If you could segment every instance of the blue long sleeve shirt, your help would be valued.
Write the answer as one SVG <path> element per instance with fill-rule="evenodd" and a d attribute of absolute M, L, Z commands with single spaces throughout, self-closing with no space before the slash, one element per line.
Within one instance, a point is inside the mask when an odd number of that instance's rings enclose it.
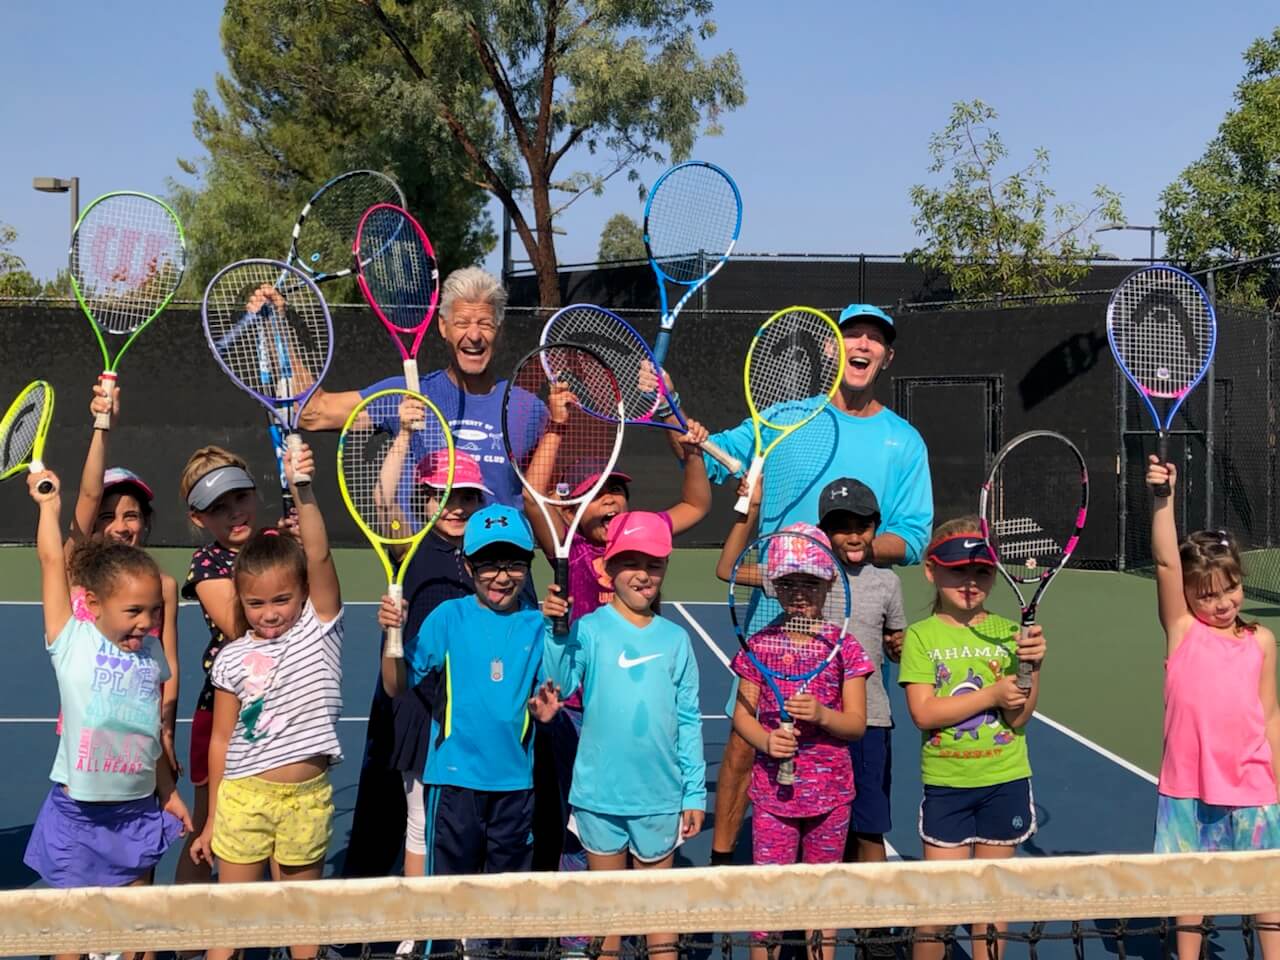
<path fill-rule="evenodd" d="M 761 534 L 773 532 L 796 521 L 817 522 L 818 495 L 830 481 L 849 476 L 866 484 L 876 495 L 882 514 L 877 534 L 894 533 L 906 543 L 906 563 L 919 563 L 933 524 L 933 500 L 927 449 L 919 433 L 904 419 L 886 408 L 869 417 L 856 417 L 828 405 L 817 417 L 783 440 L 765 461 L 763 499 L 759 524 Z M 711 439 L 746 465 L 754 453 L 754 436 L 750 419 L 734 428 L 714 434 Z M 719 462 L 704 454 L 709 478 L 716 483 L 726 483 L 731 475 Z M 778 431 L 762 428 L 763 444 L 766 449 Z"/>
<path fill-rule="evenodd" d="M 593 812 L 620 815 L 650 815 L 705 808 L 706 790 L 697 664 L 687 632 L 673 623 L 657 616 L 643 628 L 633 625 L 608 604 L 574 622 L 568 637 L 555 637 L 548 620 L 543 645 L 543 670 L 564 691 L 583 687 L 583 723 L 569 800 L 573 806 Z"/>

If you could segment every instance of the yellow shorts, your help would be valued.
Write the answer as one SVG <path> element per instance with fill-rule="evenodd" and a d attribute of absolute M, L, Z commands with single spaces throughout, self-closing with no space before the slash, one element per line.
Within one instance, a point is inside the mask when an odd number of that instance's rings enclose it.
<path fill-rule="evenodd" d="M 254 777 L 222 781 L 218 792 L 212 841 L 213 852 L 219 859 L 238 864 L 256 863 L 270 858 L 284 866 L 305 866 L 322 861 L 327 853 L 334 810 L 331 785 L 326 773 L 301 783 L 277 783 Z"/>

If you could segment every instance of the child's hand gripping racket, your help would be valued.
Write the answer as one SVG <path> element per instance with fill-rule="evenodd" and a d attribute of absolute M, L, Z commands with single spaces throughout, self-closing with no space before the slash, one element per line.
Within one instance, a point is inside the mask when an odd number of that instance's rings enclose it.
<path fill-rule="evenodd" d="M 1001 574 L 1013 590 L 1020 604 L 1022 633 L 1035 624 L 1038 604 L 1056 575 L 1068 564 L 1085 526 L 1088 504 L 1088 472 L 1081 453 L 1069 439 L 1053 431 L 1031 431 L 1014 438 L 1000 450 L 980 493 L 979 514 L 983 536 Z M 1033 663 L 1019 659 L 1017 685 L 1023 692 L 1031 689 Z M 1025 599 L 1021 585 L 1037 584 L 1029 604 Z"/>
<path fill-rule="evenodd" d="M 75 296 L 93 329 L 103 356 L 102 384 L 109 392 L 116 382 L 118 364 L 139 333 L 163 311 L 176 292 L 186 267 L 185 237 L 175 212 L 161 200 L 146 194 L 122 191 L 107 194 L 94 200 L 81 214 L 73 231 L 70 253 L 70 277 Z M 110 429 L 110 413 L 96 415 L 94 429 Z M 124 338 L 113 357 L 107 339 Z"/>
<path fill-rule="evenodd" d="M 27 385 L 12 402 L 0 422 L 0 480 L 9 479 L 25 469 L 32 474 L 44 472 L 43 452 L 54 409 L 54 390 L 46 381 L 38 380 Z M 46 478 L 38 484 L 37 491 L 42 494 L 52 493 L 55 484 Z"/>
<path fill-rule="evenodd" d="M 785 707 L 790 697 L 806 692 L 810 683 L 834 662 L 849 633 L 851 598 L 847 575 L 830 549 L 815 538 L 797 531 L 784 530 L 758 538 L 748 545 L 736 561 L 730 580 L 729 595 L 730 616 L 741 648 L 769 686 L 777 705 L 781 729 L 794 733 L 794 720 Z M 777 771 L 777 782 L 784 786 L 795 782 L 794 755 L 784 758 Z"/>
<path fill-rule="evenodd" d="M 369 540 L 387 575 L 388 593 L 398 612 L 402 596 L 405 572 L 418 548 L 445 508 L 453 482 L 455 455 L 452 436 L 442 413 L 419 393 L 395 389 L 378 392 L 364 399 L 351 413 L 339 437 L 337 460 L 340 491 L 349 512 Z M 404 656 L 401 626 L 387 626 L 384 656 L 396 658 Z"/>

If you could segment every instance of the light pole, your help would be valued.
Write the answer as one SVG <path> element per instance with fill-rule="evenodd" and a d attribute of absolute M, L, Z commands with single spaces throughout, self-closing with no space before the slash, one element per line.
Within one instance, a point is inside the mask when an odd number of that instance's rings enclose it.
<path fill-rule="evenodd" d="M 75 227 L 79 217 L 79 177 L 72 177 L 68 179 L 50 177 L 37 177 L 32 180 L 32 185 L 35 190 L 48 193 L 70 193 L 71 229 L 71 235 L 74 235 Z"/>
<path fill-rule="evenodd" d="M 1096 232 L 1121 231 L 1127 230 L 1148 232 L 1150 241 L 1149 248 L 1149 262 L 1154 264 L 1155 260 L 1156 232 L 1162 232 L 1158 226 L 1135 225 L 1126 223 L 1114 223 L 1099 227 Z"/>

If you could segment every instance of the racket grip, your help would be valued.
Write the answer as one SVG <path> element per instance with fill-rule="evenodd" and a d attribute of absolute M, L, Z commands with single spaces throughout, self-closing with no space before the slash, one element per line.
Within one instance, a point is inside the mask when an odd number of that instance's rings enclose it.
<path fill-rule="evenodd" d="M 780 786 L 787 786 L 795 784 L 795 762 L 794 757 L 783 760 L 779 765 L 776 778 L 777 782 Z M 789 732 L 794 732 L 794 723 L 791 721 L 783 721 L 780 725 L 782 729 L 786 730 Z"/>
<path fill-rule="evenodd" d="M 420 380 L 417 362 L 415 357 L 409 357 L 404 360 L 403 365 L 404 374 L 407 390 L 414 393 L 420 393 Z"/>
<path fill-rule="evenodd" d="M 708 439 L 702 443 L 701 449 L 728 470 L 732 475 L 736 475 L 742 471 L 742 462 L 726 452 L 716 444 Z"/>
<path fill-rule="evenodd" d="M 752 461 L 746 477 L 747 489 L 745 493 L 736 500 L 735 510 L 738 514 L 745 517 L 749 513 L 750 503 L 755 487 L 759 480 L 763 464 L 763 457 L 755 456 Z"/>
<path fill-rule="evenodd" d="M 48 494 L 54 489 L 54 485 L 52 481 L 46 479 L 40 482 L 37 486 L 37 491 L 42 494 Z M 33 474 L 39 473 L 45 471 L 45 466 L 41 460 L 33 459 L 29 465 L 29 472 Z"/>
<path fill-rule="evenodd" d="M 663 325 L 659 330 L 654 344 L 653 355 L 656 365 L 660 369 L 664 367 L 671 339 L 671 328 Z"/>
<path fill-rule="evenodd" d="M 104 371 L 100 376 L 100 383 L 104 390 L 106 398 L 110 404 L 113 401 L 117 378 L 117 374 L 113 371 Z M 111 430 L 111 415 L 109 411 L 95 415 L 94 429 L 103 430 Z"/>
<path fill-rule="evenodd" d="M 1157 447 L 1157 455 L 1161 464 L 1164 465 L 1168 464 L 1168 437 L 1166 431 L 1162 430 L 1158 432 Z M 1170 484 L 1166 482 L 1153 488 L 1153 495 L 1158 498 L 1169 498 L 1172 494 L 1172 489 Z"/>
<path fill-rule="evenodd" d="M 301 437 L 298 433 L 294 432 L 289 434 L 286 441 L 288 453 L 291 459 L 290 465 L 296 468 L 297 458 L 300 451 L 302 443 Z M 309 474 L 300 474 L 295 472 L 293 476 L 293 481 L 295 486 L 306 486 L 310 484 L 312 479 Z"/>
<path fill-rule="evenodd" d="M 404 655 L 402 626 L 388 627 L 385 632 L 385 638 L 383 648 L 383 658 L 402 659 Z M 388 596 L 398 605 L 402 602 L 402 585 L 398 583 L 393 583 L 388 586 Z"/>
<path fill-rule="evenodd" d="M 1019 660 L 1017 665 L 1016 680 L 1016 687 L 1023 692 L 1030 692 L 1032 685 L 1034 664 L 1029 661 Z M 1019 631 L 1019 640 L 1024 639 L 1028 629 L 1035 621 L 1024 618 Z"/>
<path fill-rule="evenodd" d="M 568 599 L 568 559 L 557 557 L 554 562 L 554 581 L 559 590 L 559 595 L 563 598 Z M 569 632 L 569 625 L 567 613 L 553 618 L 553 632 L 555 636 L 565 637 Z"/>

